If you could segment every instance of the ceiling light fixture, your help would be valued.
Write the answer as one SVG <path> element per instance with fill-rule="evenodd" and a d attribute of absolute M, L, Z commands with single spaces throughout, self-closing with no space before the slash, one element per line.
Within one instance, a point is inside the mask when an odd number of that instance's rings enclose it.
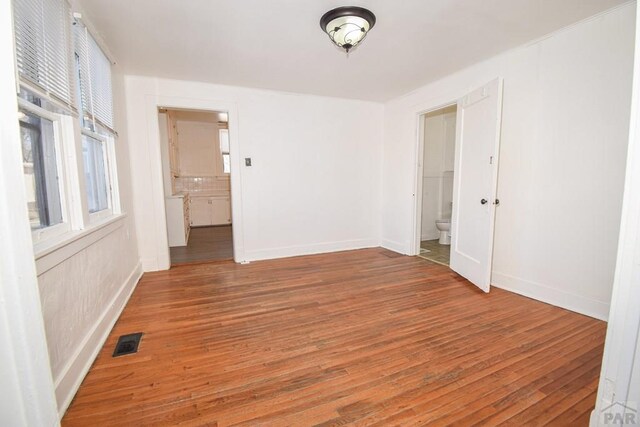
<path fill-rule="evenodd" d="M 323 31 L 327 33 L 329 37 L 336 46 L 345 50 L 347 54 L 352 49 L 362 42 L 371 28 L 373 28 L 376 22 L 376 16 L 370 11 L 360 7 L 352 6 L 335 8 L 324 14 L 320 20 L 320 25 Z"/>

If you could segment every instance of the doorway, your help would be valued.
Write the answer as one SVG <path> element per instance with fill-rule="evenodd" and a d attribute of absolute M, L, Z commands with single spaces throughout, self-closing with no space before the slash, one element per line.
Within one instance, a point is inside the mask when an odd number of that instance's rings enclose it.
<path fill-rule="evenodd" d="M 158 115 L 163 167 L 163 182 L 167 223 L 167 230 L 171 265 L 198 262 L 206 262 L 233 259 L 233 228 L 231 210 L 231 170 L 229 124 L 229 114 L 225 111 L 211 111 L 165 108 L 158 108 Z"/>
<path fill-rule="evenodd" d="M 456 103 L 417 112 L 418 126 L 418 141 L 416 155 L 415 216 L 413 220 L 413 254 L 444 264 L 487 293 L 490 289 L 496 209 L 500 203 L 497 194 L 497 185 L 501 123 L 503 81 L 497 78 L 457 99 Z"/>
<path fill-rule="evenodd" d="M 423 150 L 422 161 L 422 200 L 420 206 L 420 233 L 420 243 L 418 256 L 427 260 L 448 266 L 450 262 L 451 227 L 455 155 L 457 105 L 454 104 L 423 114 L 420 119 Z"/>

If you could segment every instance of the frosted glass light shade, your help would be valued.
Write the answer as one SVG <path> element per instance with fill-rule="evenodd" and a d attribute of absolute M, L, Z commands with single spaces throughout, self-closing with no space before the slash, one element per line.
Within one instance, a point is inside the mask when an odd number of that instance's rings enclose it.
<path fill-rule="evenodd" d="M 376 19 L 374 14 L 366 9 L 358 7 L 341 7 L 330 11 L 325 14 L 320 21 L 321 28 L 327 33 L 332 41 L 339 47 L 344 49 L 348 52 L 364 40 L 369 30 L 375 25 Z"/>

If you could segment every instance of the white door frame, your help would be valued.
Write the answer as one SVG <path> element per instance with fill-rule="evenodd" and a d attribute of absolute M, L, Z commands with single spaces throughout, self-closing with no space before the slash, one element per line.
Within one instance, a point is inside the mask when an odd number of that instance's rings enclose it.
<path fill-rule="evenodd" d="M 222 100 L 195 99 L 171 96 L 163 96 L 149 95 L 146 99 L 146 116 L 147 120 L 150 154 L 151 159 L 156 161 L 156 167 L 152 168 L 152 181 L 151 190 L 156 201 L 155 206 L 157 218 L 155 234 L 158 253 L 158 269 L 163 270 L 170 269 L 170 255 L 166 222 L 166 212 L 162 166 L 162 159 L 158 110 L 161 107 L 169 109 L 181 109 L 216 112 L 227 112 L 230 141 L 230 153 L 231 171 L 230 175 L 232 212 L 234 261 L 238 263 L 245 261 L 244 238 L 242 207 L 242 188 L 239 134 L 239 124 L 238 109 L 235 103 Z"/>
<path fill-rule="evenodd" d="M 423 187 L 424 136 L 424 127 L 425 115 L 451 106 L 457 105 L 457 99 L 452 101 L 441 104 L 435 107 L 426 108 L 416 112 L 416 131 L 415 160 L 414 164 L 415 168 L 414 183 L 414 205 L 412 223 L 412 241 L 409 255 L 419 255 L 420 251 L 421 237 L 421 227 L 422 205 L 423 199 L 422 195 Z M 454 146 L 457 146 L 457 133 Z"/>

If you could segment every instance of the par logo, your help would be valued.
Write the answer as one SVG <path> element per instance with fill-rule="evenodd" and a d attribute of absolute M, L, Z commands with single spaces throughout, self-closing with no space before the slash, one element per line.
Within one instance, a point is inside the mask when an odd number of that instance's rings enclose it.
<path fill-rule="evenodd" d="M 620 402 L 614 402 L 614 403 L 604 408 L 601 412 L 601 419 L 604 425 L 621 426 L 640 426 L 637 411 L 634 404 L 633 407 L 629 401 L 626 405 Z"/>

